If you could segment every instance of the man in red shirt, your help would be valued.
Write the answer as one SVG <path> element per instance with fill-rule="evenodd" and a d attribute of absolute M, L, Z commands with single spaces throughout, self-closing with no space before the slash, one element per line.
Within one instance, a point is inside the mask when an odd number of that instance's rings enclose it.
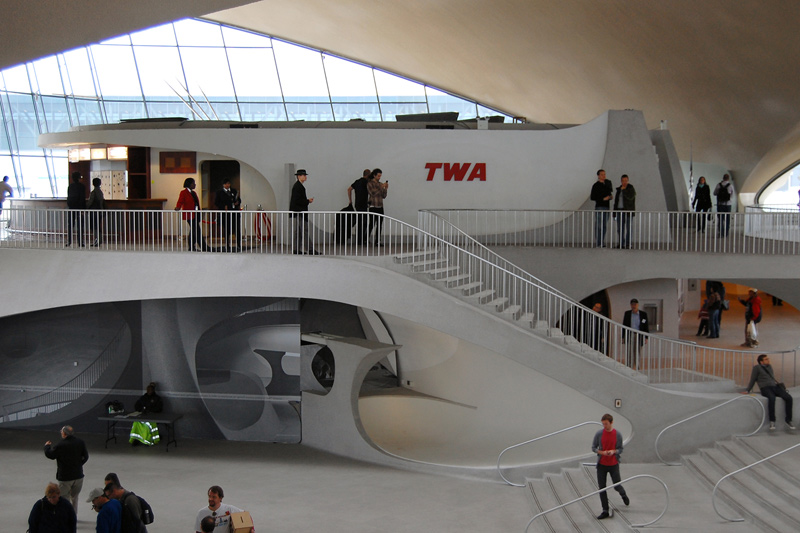
<path fill-rule="evenodd" d="M 598 487 L 603 490 L 606 486 L 607 474 L 611 475 L 612 483 L 617 483 L 621 481 L 619 465 L 619 459 L 623 449 L 623 438 L 620 432 L 613 428 L 613 416 L 609 414 L 604 414 L 601 419 L 604 428 L 595 434 L 592 444 L 592 451 L 598 455 L 597 470 Z M 605 520 L 614 514 L 609 508 L 607 492 L 603 491 L 600 495 L 603 512 L 596 518 Z M 622 486 L 618 485 L 613 488 L 620 494 L 625 505 L 629 506 L 630 500 Z"/>
<path fill-rule="evenodd" d="M 750 325 L 751 321 L 754 325 L 760 323 L 762 316 L 761 300 L 756 289 L 750 289 L 748 299 L 746 300 L 739 298 L 740 303 L 746 306 L 745 319 L 745 342 L 740 346 L 752 348 L 758 346 L 759 343 L 755 336 L 751 334 Z"/>

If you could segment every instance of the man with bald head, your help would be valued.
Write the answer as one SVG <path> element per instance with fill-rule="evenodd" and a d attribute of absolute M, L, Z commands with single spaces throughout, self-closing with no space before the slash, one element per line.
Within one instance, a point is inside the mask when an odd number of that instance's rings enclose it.
<path fill-rule="evenodd" d="M 74 429 L 70 426 L 64 426 L 61 430 L 62 441 L 54 445 L 49 440 L 45 443 L 44 452 L 46 457 L 57 462 L 57 478 L 61 495 L 71 501 L 77 514 L 79 495 L 82 488 L 84 475 L 82 466 L 88 461 L 89 455 L 85 443 L 80 439 L 74 436 Z"/>

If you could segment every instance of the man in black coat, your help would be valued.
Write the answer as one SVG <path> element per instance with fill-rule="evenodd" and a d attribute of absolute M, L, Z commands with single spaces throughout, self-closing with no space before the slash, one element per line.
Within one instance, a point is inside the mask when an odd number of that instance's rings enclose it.
<path fill-rule="evenodd" d="M 622 341 L 626 346 L 626 363 L 629 367 L 639 370 L 638 364 L 642 346 L 648 342 L 648 337 L 637 332 L 649 333 L 649 323 L 647 314 L 643 311 L 639 310 L 639 300 L 635 298 L 630 301 L 631 310 L 625 312 L 622 325 L 632 329 L 623 331 Z"/>
<path fill-rule="evenodd" d="M 222 186 L 224 187 L 216 193 L 215 200 L 215 206 L 217 210 L 225 212 L 220 214 L 221 219 L 220 221 L 221 233 L 225 240 L 229 251 L 235 248 L 240 251 L 242 246 L 241 225 L 241 198 L 237 190 L 231 187 L 231 182 L 230 178 L 224 178 Z M 235 235 L 235 246 L 231 246 L 230 238 L 231 234 Z"/>
<path fill-rule="evenodd" d="M 67 205 L 68 209 L 82 210 L 86 209 L 86 189 L 81 181 L 82 177 L 79 172 L 73 172 L 71 176 L 71 182 L 68 187 L 67 194 Z M 77 226 L 78 236 L 78 242 L 80 247 L 85 246 L 84 241 L 84 213 L 80 212 L 71 212 L 67 214 L 67 241 L 66 246 L 71 246 L 72 240 L 73 226 Z"/>
<path fill-rule="evenodd" d="M 297 179 L 292 188 L 289 210 L 294 213 L 291 216 L 295 218 L 295 233 L 293 241 L 293 254 L 300 254 L 304 253 L 314 255 L 320 255 L 313 248 L 308 231 L 308 217 L 307 213 L 309 204 L 313 202 L 314 198 L 308 198 L 304 184 L 308 175 L 305 169 L 299 169 L 295 175 Z"/>
<path fill-rule="evenodd" d="M 56 478 L 59 482 L 60 493 L 71 502 L 77 515 L 79 496 L 84 479 L 83 466 L 88 460 L 89 456 L 85 443 L 80 439 L 74 436 L 74 429 L 70 426 L 64 426 L 61 430 L 62 440 L 54 446 L 51 441 L 45 442 L 44 453 L 47 458 L 57 461 L 57 471 Z"/>
<path fill-rule="evenodd" d="M 347 190 L 348 194 L 349 203 L 354 206 L 356 212 L 361 213 L 367 213 L 369 205 L 369 197 L 367 185 L 368 177 L 371 173 L 370 169 L 365 169 L 361 178 L 357 179 Z M 356 233 L 357 237 L 357 242 L 360 246 L 366 244 L 367 220 L 367 215 L 363 214 L 358 214 L 356 223 L 357 227 Z M 353 202 L 352 195 L 355 191 L 355 203 Z"/>

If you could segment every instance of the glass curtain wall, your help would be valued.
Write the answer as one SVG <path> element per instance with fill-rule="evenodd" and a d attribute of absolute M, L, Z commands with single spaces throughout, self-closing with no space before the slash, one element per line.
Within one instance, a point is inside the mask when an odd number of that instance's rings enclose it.
<path fill-rule="evenodd" d="M 420 83 L 325 53 L 262 35 L 201 20 L 185 19 L 61 53 L 0 71 L 0 111 L 3 129 L 0 133 L 0 176 L 8 175 L 16 197 L 65 196 L 68 164 L 66 150 L 43 149 L 37 146 L 38 134 L 63 131 L 75 126 L 114 123 L 127 119 L 182 117 L 192 120 L 255 121 L 393 121 L 398 114 L 458 111 L 461 119 L 504 114 Z"/>

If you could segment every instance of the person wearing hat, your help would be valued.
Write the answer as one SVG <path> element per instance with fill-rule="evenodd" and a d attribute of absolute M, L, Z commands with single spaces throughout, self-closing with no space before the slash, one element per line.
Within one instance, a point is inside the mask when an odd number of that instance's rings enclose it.
<path fill-rule="evenodd" d="M 308 175 L 305 169 L 299 169 L 295 175 L 297 179 L 292 188 L 289 210 L 294 214 L 290 215 L 295 219 L 295 232 L 293 240 L 293 254 L 301 254 L 320 255 L 313 249 L 308 230 L 308 217 L 307 213 L 309 204 L 313 202 L 314 198 L 308 198 L 304 184 Z"/>
<path fill-rule="evenodd" d="M 104 490 L 100 488 L 94 488 L 90 493 L 89 497 L 86 501 L 92 503 L 92 509 L 98 512 L 96 524 L 96 533 L 121 533 L 122 513 L 122 507 L 120 502 L 114 499 L 110 499 L 104 494 Z"/>
<path fill-rule="evenodd" d="M 649 333 L 649 325 L 647 313 L 639 310 L 639 303 L 638 299 L 634 298 L 630 302 L 631 310 L 625 312 L 623 320 L 623 326 L 631 329 L 623 331 L 622 338 L 622 343 L 626 345 L 626 365 L 634 369 L 639 369 L 639 357 L 641 353 L 642 346 L 648 342 L 648 337 L 637 332 Z"/>
<path fill-rule="evenodd" d="M 755 331 L 756 333 L 755 324 L 761 323 L 762 315 L 762 303 L 756 289 L 750 289 L 748 300 L 737 298 L 746 308 L 745 315 L 745 342 L 740 346 L 750 348 L 757 347 L 759 343 L 756 338 Z M 753 325 L 751 328 L 751 321 Z"/>

